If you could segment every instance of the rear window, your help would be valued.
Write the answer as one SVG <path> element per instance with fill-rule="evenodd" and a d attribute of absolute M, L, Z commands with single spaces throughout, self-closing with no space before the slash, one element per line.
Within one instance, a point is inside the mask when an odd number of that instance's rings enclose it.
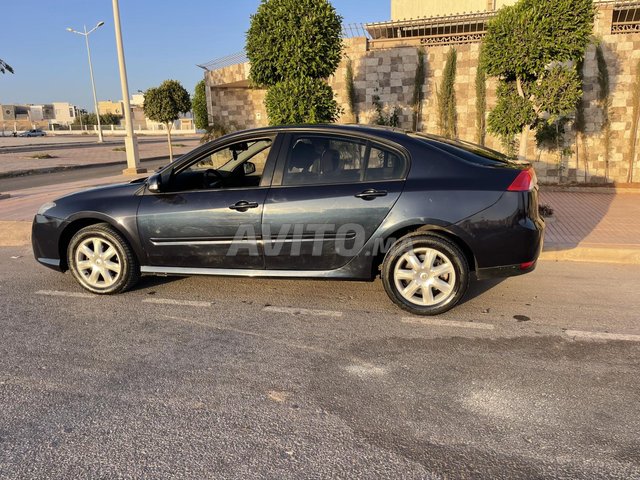
<path fill-rule="evenodd" d="M 438 136 L 419 133 L 411 134 L 412 137 L 430 144 L 464 159 L 473 163 L 491 166 L 498 164 L 506 166 L 511 166 L 518 163 L 500 152 L 491 149 L 486 147 L 461 140 L 453 140 Z"/>

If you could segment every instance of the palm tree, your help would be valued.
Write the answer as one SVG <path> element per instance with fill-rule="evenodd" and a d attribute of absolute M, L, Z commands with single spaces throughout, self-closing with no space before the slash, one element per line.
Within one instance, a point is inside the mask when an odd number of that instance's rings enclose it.
<path fill-rule="evenodd" d="M 13 73 L 15 73 L 14 72 L 13 68 L 4 61 L 1 58 L 0 60 L 0 73 L 5 74 L 6 72 Z"/>

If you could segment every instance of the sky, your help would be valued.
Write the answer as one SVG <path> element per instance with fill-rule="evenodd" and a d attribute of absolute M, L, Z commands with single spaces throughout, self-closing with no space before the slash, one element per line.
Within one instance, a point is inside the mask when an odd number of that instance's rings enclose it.
<path fill-rule="evenodd" d="M 0 31 L 0 57 L 15 69 L 15 74 L 0 75 L 0 104 L 69 102 L 92 111 L 93 105 L 86 48 L 83 37 L 66 31 L 67 26 L 80 31 L 86 23 L 88 30 L 102 20 L 106 24 L 89 36 L 98 100 L 121 100 L 121 95 L 111 0 L 0 0 L 2 27 Z M 252 14 L 259 4 L 260 0 L 171 0 L 120 0 L 120 12 L 130 94 L 156 86 L 166 79 L 177 79 L 190 93 L 203 77 L 203 70 L 195 65 L 241 51 Z M 345 23 L 362 23 L 389 20 L 391 0 L 330 0 Z"/>

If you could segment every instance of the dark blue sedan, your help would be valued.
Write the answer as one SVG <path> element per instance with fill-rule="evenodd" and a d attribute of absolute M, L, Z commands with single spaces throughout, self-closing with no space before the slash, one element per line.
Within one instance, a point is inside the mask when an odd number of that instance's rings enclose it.
<path fill-rule="evenodd" d="M 474 145 L 399 130 L 368 127 L 327 125 L 265 128 L 234 133 L 195 149 L 148 178 L 76 193 L 43 205 L 33 220 L 33 252 L 40 263 L 63 272 L 69 269 L 84 289 L 101 294 L 121 293 L 132 287 L 142 274 L 255 276 L 371 280 L 380 274 L 386 292 L 394 303 L 414 314 L 434 315 L 452 308 L 463 297 L 472 274 L 479 278 L 516 275 L 532 271 L 542 247 L 544 224 L 538 213 L 536 174 L 528 164 L 512 161 L 496 152 Z"/>

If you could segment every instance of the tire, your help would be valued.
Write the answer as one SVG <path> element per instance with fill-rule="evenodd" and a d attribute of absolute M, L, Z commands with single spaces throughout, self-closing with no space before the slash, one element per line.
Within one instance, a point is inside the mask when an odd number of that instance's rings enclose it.
<path fill-rule="evenodd" d="M 128 243 L 121 234 L 106 223 L 101 223 L 86 227 L 78 231 L 72 238 L 67 249 L 67 259 L 69 267 L 74 277 L 82 287 L 93 293 L 100 294 L 114 294 L 123 292 L 133 287 L 138 281 L 140 277 L 140 269 L 138 261 Z"/>
<path fill-rule="evenodd" d="M 436 234 L 417 232 L 401 238 L 393 245 L 386 255 L 382 266 L 381 275 L 385 291 L 393 302 L 403 309 L 417 315 L 438 315 L 451 309 L 459 302 L 466 292 L 469 282 L 469 267 L 466 257 L 457 245 L 445 238 Z"/>

